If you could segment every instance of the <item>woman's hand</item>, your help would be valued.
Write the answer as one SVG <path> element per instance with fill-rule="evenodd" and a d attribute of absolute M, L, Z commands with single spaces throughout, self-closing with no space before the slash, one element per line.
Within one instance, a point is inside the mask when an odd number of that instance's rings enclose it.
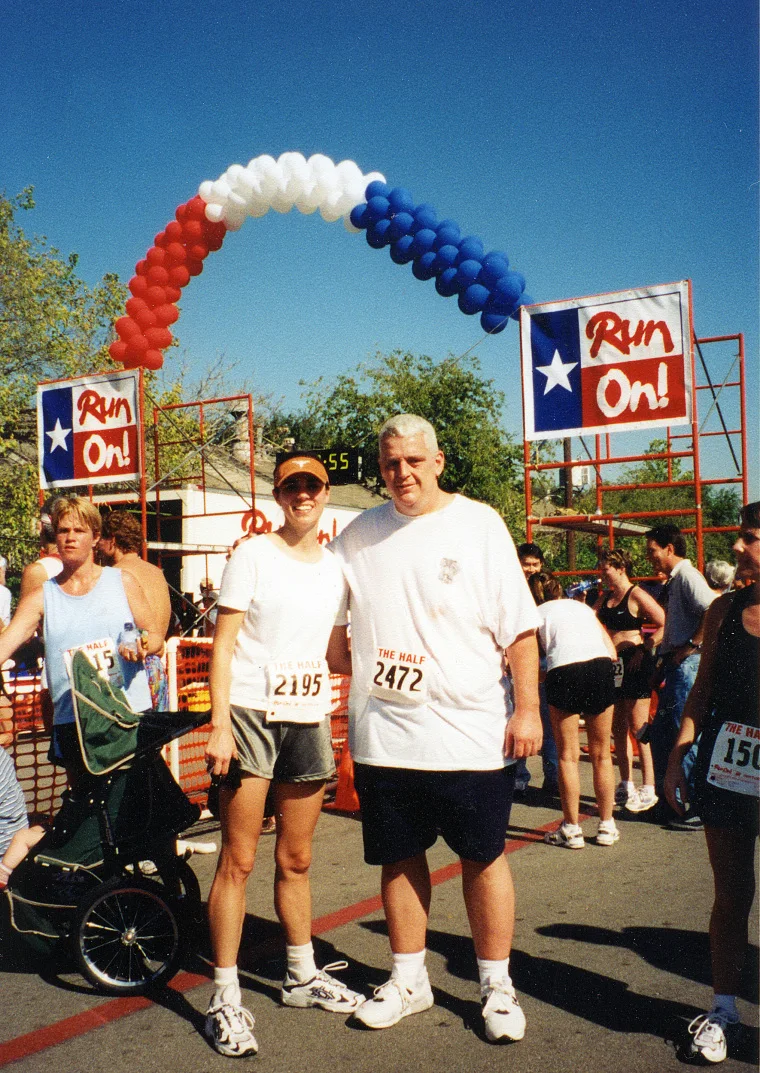
<path fill-rule="evenodd" d="M 682 751 L 675 748 L 669 761 L 663 784 L 664 791 L 667 801 L 677 814 L 684 815 L 688 803 L 688 786 L 682 763 Z"/>
<path fill-rule="evenodd" d="M 205 759 L 208 772 L 213 776 L 222 776 L 227 774 L 229 770 L 230 760 L 239 758 L 231 727 L 214 727 L 211 732 L 206 746 Z"/>

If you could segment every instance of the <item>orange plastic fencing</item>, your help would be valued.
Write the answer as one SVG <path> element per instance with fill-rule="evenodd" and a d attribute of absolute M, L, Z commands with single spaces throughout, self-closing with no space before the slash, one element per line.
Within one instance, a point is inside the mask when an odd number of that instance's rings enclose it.
<path fill-rule="evenodd" d="M 61 796 L 66 787 L 66 775 L 62 768 L 52 766 L 47 759 L 51 736 L 45 730 L 42 717 L 42 691 L 39 674 L 14 676 L 7 672 L 2 672 L 6 695 L 0 695 L 0 743 L 12 758 L 25 798 L 28 812 L 52 817 L 60 806 Z"/>

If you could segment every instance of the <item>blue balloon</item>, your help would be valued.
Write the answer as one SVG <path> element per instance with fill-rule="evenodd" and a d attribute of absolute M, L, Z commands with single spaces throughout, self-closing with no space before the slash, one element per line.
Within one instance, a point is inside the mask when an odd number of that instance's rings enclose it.
<path fill-rule="evenodd" d="M 508 261 L 502 257 L 489 254 L 483 261 L 483 266 L 481 274 L 481 282 L 490 289 L 494 287 L 500 278 L 504 276 L 508 273 L 509 269 Z"/>
<path fill-rule="evenodd" d="M 450 219 L 446 219 L 440 222 L 436 229 L 438 233 L 445 232 L 447 236 L 447 240 L 441 244 L 450 244 L 458 245 L 462 237 L 461 230 L 456 221 Z"/>
<path fill-rule="evenodd" d="M 489 312 L 482 312 L 480 319 L 481 325 L 486 332 L 490 334 L 496 334 L 503 330 L 508 324 L 509 317 L 497 313 Z"/>
<path fill-rule="evenodd" d="M 432 278 L 435 274 L 432 265 L 435 255 L 435 251 L 429 251 L 416 258 L 412 267 L 412 271 L 416 278 L 422 281 Z"/>
<path fill-rule="evenodd" d="M 350 213 L 350 220 L 355 227 L 362 229 L 366 228 L 369 222 L 366 211 L 367 207 L 367 203 L 360 203 L 353 208 Z"/>
<path fill-rule="evenodd" d="M 396 187 L 391 190 L 387 195 L 389 202 L 394 213 L 412 213 L 414 209 L 414 200 L 410 192 L 404 188 Z"/>
<path fill-rule="evenodd" d="M 390 220 L 384 219 L 380 219 L 370 224 L 367 229 L 365 237 L 367 242 L 372 248 L 379 249 L 390 243 L 390 238 L 388 234 L 390 226 Z"/>
<path fill-rule="evenodd" d="M 488 263 L 493 259 L 506 262 L 509 266 L 509 259 L 507 254 L 502 251 L 491 251 L 482 258 L 482 260 L 484 265 Z"/>
<path fill-rule="evenodd" d="M 368 202 L 372 197 L 377 196 L 387 197 L 391 188 L 384 182 L 380 180 L 375 180 L 366 186 L 365 197 Z"/>
<path fill-rule="evenodd" d="M 492 291 L 492 300 L 489 306 L 489 311 L 510 315 L 516 307 L 524 288 L 524 279 L 520 273 L 510 270 L 507 274 L 498 279 Z"/>
<path fill-rule="evenodd" d="M 432 250 L 435 239 L 435 232 L 429 228 L 424 228 L 417 231 L 414 235 L 414 239 L 411 247 L 416 258 Z"/>
<path fill-rule="evenodd" d="M 413 235 L 405 234 L 395 241 L 391 243 L 390 250 L 391 259 L 398 264 L 405 264 L 413 260 L 415 255 L 411 248 L 413 243 Z"/>
<path fill-rule="evenodd" d="M 467 315 L 471 315 L 480 312 L 484 307 L 490 295 L 490 291 L 486 287 L 476 283 L 468 287 L 459 295 L 458 304 L 461 311 Z"/>
<path fill-rule="evenodd" d="M 458 264 L 456 278 L 459 289 L 463 290 L 475 283 L 479 276 L 482 268 L 480 261 L 469 259 Z"/>
<path fill-rule="evenodd" d="M 523 294 L 520 299 L 516 308 L 511 315 L 512 319 L 519 321 L 520 317 L 519 311 L 521 306 L 535 304 L 535 299 L 528 295 Z"/>
<path fill-rule="evenodd" d="M 390 205 L 386 198 L 376 195 L 369 199 L 366 212 L 368 221 L 375 221 L 387 217 L 390 212 Z"/>
<path fill-rule="evenodd" d="M 443 297 L 450 297 L 457 293 L 459 289 L 455 281 L 457 270 L 455 267 L 444 268 L 438 276 L 435 283 L 436 291 Z"/>
<path fill-rule="evenodd" d="M 390 233 L 392 240 L 398 239 L 403 235 L 409 234 L 410 230 L 414 223 L 414 219 L 409 213 L 403 212 L 399 212 L 390 219 Z"/>
<path fill-rule="evenodd" d="M 438 223 L 437 214 L 433 206 L 428 204 L 421 204 L 414 209 L 413 214 L 415 221 L 414 230 L 427 229 L 435 229 Z"/>
<path fill-rule="evenodd" d="M 460 240 L 458 244 L 460 252 L 459 262 L 475 259 L 482 263 L 484 248 L 482 241 L 473 235 Z"/>
<path fill-rule="evenodd" d="M 437 274 L 455 265 L 459 251 L 455 245 L 445 245 L 439 248 L 434 244 L 433 250 L 437 249 L 437 254 L 434 264 L 434 268 Z"/>

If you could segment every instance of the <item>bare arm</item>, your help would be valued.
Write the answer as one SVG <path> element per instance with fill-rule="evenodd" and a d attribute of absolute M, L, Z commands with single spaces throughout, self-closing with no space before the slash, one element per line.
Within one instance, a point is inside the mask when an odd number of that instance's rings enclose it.
<path fill-rule="evenodd" d="M 326 655 L 327 662 L 331 673 L 348 676 L 352 675 L 352 667 L 351 654 L 348 642 L 348 631 L 346 626 L 337 626 L 332 629 Z"/>
<path fill-rule="evenodd" d="M 698 735 L 709 711 L 717 666 L 717 633 L 730 604 L 731 596 L 723 596 L 710 605 L 703 619 L 704 641 L 701 659 L 696 678 L 683 709 L 680 730 L 670 756 L 664 782 L 665 795 L 672 807 L 682 813 L 688 798 L 688 790 L 682 767 L 683 759 Z M 682 805 L 676 797 L 676 790 L 680 791 Z"/>
<path fill-rule="evenodd" d="M 209 681 L 212 707 L 211 723 L 212 729 L 207 743 L 205 757 L 208 770 L 213 775 L 225 775 L 229 769 L 230 760 L 238 756 L 233 734 L 230 711 L 231 663 L 236 640 L 246 612 L 220 606 L 218 613 L 215 630 Z"/>
<path fill-rule="evenodd" d="M 29 564 L 25 567 L 22 573 L 20 588 L 20 601 L 24 597 L 42 586 L 48 579 L 48 575 L 45 569 L 40 562 L 36 561 Z"/>
<path fill-rule="evenodd" d="M 662 639 L 665 616 L 665 611 L 650 594 L 637 585 L 632 590 L 629 604 L 633 614 L 644 622 L 656 626 L 656 630 L 651 637 L 651 646 L 656 647 Z"/>
<path fill-rule="evenodd" d="M 157 624 L 155 614 L 140 585 L 134 576 L 126 571 L 121 571 L 122 581 L 134 622 L 138 629 L 147 631 L 147 636 L 142 639 L 137 653 L 125 648 L 119 647 L 120 654 L 126 661 L 135 662 L 143 659 L 145 655 L 158 653 L 162 650 L 164 638 Z"/>
<path fill-rule="evenodd" d="M 535 631 L 529 631 L 518 636 L 506 652 L 511 671 L 514 691 L 514 712 L 506 728 L 504 751 L 505 755 L 516 759 L 537 754 L 541 748 L 543 736 L 538 695 L 538 678 L 539 658 Z"/>
<path fill-rule="evenodd" d="M 41 623 L 43 615 L 43 596 L 41 587 L 37 587 L 21 599 L 8 627 L 0 634 L 0 667 L 24 643 L 32 637 Z"/>

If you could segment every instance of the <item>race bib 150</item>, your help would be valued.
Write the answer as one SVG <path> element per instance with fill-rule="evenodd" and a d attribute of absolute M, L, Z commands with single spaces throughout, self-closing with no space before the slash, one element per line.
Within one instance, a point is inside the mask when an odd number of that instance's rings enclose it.
<path fill-rule="evenodd" d="M 722 789 L 756 797 L 760 796 L 760 728 L 726 721 L 722 726 L 718 734 L 713 750 L 707 777 L 708 782 Z"/>

